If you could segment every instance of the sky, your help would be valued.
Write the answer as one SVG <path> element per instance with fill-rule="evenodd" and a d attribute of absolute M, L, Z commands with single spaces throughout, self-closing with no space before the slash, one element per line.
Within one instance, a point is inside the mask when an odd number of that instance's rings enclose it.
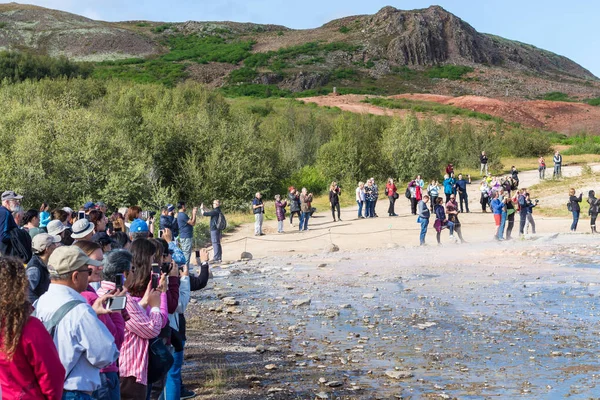
<path fill-rule="evenodd" d="M 431 5 L 439 5 L 467 22 L 480 32 L 490 33 L 536 46 L 570 58 L 600 78 L 600 36 L 596 30 L 600 13 L 600 0 L 576 0 L 571 3 L 563 0 L 345 0 L 306 0 L 298 1 L 282 0 L 138 0 L 32 0 L 27 3 L 61 10 L 106 21 L 142 20 L 172 22 L 197 21 L 232 21 L 282 25 L 296 29 L 316 28 L 333 19 L 360 14 L 373 14 L 383 7 L 388 5 L 401 9 L 426 8 Z"/>

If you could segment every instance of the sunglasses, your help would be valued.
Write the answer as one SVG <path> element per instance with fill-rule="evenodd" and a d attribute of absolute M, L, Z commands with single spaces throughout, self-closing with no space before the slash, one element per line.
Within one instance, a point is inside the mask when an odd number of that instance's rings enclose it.
<path fill-rule="evenodd" d="M 88 273 L 86 274 L 91 275 L 93 273 L 93 269 L 91 268 L 87 268 L 89 269 L 81 270 L 76 270 L 76 272 L 83 273 Z"/>

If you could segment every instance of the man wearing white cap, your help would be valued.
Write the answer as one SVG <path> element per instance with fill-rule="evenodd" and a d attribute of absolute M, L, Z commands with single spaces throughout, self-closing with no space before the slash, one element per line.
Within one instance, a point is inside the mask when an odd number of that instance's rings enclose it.
<path fill-rule="evenodd" d="M 102 262 L 91 259 L 80 248 L 73 246 L 63 246 L 56 249 L 50 257 L 48 263 L 52 281 L 47 292 L 36 303 L 35 316 L 43 322 L 46 328 L 51 334 L 66 372 L 63 399 L 92 400 L 91 394 L 101 386 L 100 370 L 116 361 L 119 354 L 112 335 L 104 324 L 99 320 L 98 315 L 111 313 L 103 306 L 111 295 L 106 295 L 97 299 L 93 306 L 88 305 L 80 293 L 87 289 L 89 276 L 92 270 L 89 266 L 101 266 Z"/>
<path fill-rule="evenodd" d="M 18 227 L 11 213 L 18 207 L 23 196 L 18 195 L 13 191 L 4 191 L 1 196 L 0 217 L 0 238 L 1 244 L 5 245 L 10 241 L 9 233 L 11 230 Z M 0 246 L 0 251 L 4 250 L 4 246 Z"/>
<path fill-rule="evenodd" d="M 86 218 L 77 220 L 73 225 L 71 238 L 75 239 L 75 242 L 85 240 L 89 240 L 92 238 L 94 231 L 94 225 Z"/>
<path fill-rule="evenodd" d="M 29 262 L 27 263 L 26 272 L 29 281 L 28 296 L 29 300 L 32 304 L 47 291 L 50 284 L 50 274 L 47 266 L 50 256 L 59 245 L 61 239 L 59 236 L 42 233 L 35 236 L 32 241 L 32 248 L 34 254 Z"/>

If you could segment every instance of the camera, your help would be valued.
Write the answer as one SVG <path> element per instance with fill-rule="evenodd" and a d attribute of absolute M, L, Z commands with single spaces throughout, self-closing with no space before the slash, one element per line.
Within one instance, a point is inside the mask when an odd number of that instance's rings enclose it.
<path fill-rule="evenodd" d="M 539 199 L 535 199 L 534 201 L 536 204 L 539 203 Z"/>

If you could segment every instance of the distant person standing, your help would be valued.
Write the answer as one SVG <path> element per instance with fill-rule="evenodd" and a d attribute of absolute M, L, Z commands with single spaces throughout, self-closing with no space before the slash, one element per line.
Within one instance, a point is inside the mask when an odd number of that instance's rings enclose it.
<path fill-rule="evenodd" d="M 283 227 L 286 216 L 285 215 L 286 211 L 287 201 L 283 200 L 282 202 L 281 196 L 279 194 L 275 196 L 275 201 L 276 213 L 278 224 L 278 233 L 284 233 Z"/>
<path fill-rule="evenodd" d="M 192 219 L 186 213 L 186 203 L 181 200 L 178 204 L 177 222 L 179 233 L 179 242 L 186 259 L 186 265 L 189 265 L 193 243 L 193 230 L 196 223 L 197 211 L 199 210 L 195 206 L 192 211 Z"/>
<path fill-rule="evenodd" d="M 341 193 L 341 190 L 335 181 L 330 184 L 329 199 L 333 220 L 333 222 L 336 222 L 335 212 L 337 209 L 337 220 L 341 222 L 340 211 L 341 213 L 340 206 L 340 202 L 339 197 Z"/>
<path fill-rule="evenodd" d="M 389 178 L 387 183 L 386 186 L 385 192 L 389 200 L 389 204 L 388 213 L 389 216 L 398 216 L 395 212 L 395 202 L 398 197 L 397 191 L 397 187 L 395 186 L 393 178 Z"/>
<path fill-rule="evenodd" d="M 264 217 L 264 204 L 261 193 L 257 192 L 252 202 L 252 207 L 255 218 L 255 236 L 263 236 L 262 228 Z"/>
<path fill-rule="evenodd" d="M 430 184 L 427 189 L 427 193 L 430 197 L 430 204 L 431 212 L 434 212 L 434 209 L 437 204 L 437 198 L 439 197 L 439 193 L 440 189 L 439 184 L 437 180 L 432 180 Z"/>
<path fill-rule="evenodd" d="M 374 191 L 373 184 L 371 180 L 367 180 L 367 184 L 364 186 L 365 198 L 365 218 L 373 218 L 374 216 L 372 213 L 373 208 L 374 208 L 373 204 L 375 199 L 374 195 Z"/>
<path fill-rule="evenodd" d="M 529 230 L 529 225 L 531 225 L 532 229 L 532 234 L 536 235 L 536 231 L 535 222 L 532 215 L 533 211 L 533 208 L 537 206 L 539 200 L 532 201 L 529 193 L 526 193 L 527 215 L 526 214 L 527 220 L 525 231 L 527 234 Z"/>
<path fill-rule="evenodd" d="M 222 249 L 221 244 L 222 232 L 223 226 L 220 226 L 219 222 L 222 212 L 220 208 L 220 200 L 215 199 L 213 202 L 213 210 L 209 211 L 205 209 L 203 203 L 200 207 L 201 213 L 204 216 L 210 216 L 210 229 L 211 241 L 213 248 L 214 253 L 212 263 L 218 263 L 222 262 Z"/>
<path fill-rule="evenodd" d="M 366 217 L 364 216 L 363 215 L 363 207 L 365 204 L 365 186 L 363 182 L 362 181 L 358 183 L 358 187 L 356 189 L 356 200 L 358 207 L 358 218 L 361 219 Z M 366 213 L 366 206 L 365 208 L 365 215 Z"/>
<path fill-rule="evenodd" d="M 425 239 L 428 227 L 430 216 L 430 211 L 427 204 L 429 200 L 429 196 L 425 194 L 419 202 L 417 206 L 418 216 L 418 221 L 421 225 L 420 236 L 420 246 L 425 246 Z"/>
<path fill-rule="evenodd" d="M 481 155 L 480 156 L 480 173 L 482 176 L 486 176 L 488 173 L 488 158 L 485 151 L 482 151 Z M 485 169 L 485 173 L 484 175 L 484 171 Z"/>
<path fill-rule="evenodd" d="M 450 177 L 454 179 L 454 168 L 452 163 L 449 163 L 446 168 L 446 174 Z"/>
<path fill-rule="evenodd" d="M 448 174 L 447 174 L 443 177 L 445 178 L 443 182 L 444 189 L 444 193 L 446 198 L 446 203 L 451 200 L 450 199 L 451 195 L 455 193 L 455 182 L 456 182 L 454 178 Z"/>
<path fill-rule="evenodd" d="M 554 170 L 553 177 L 558 178 L 562 176 L 561 168 L 562 164 L 562 156 L 559 152 L 558 150 L 557 150 L 554 155 L 553 159 L 554 165 Z"/>
<path fill-rule="evenodd" d="M 538 166 L 539 178 L 540 180 L 544 180 L 545 179 L 545 175 L 546 165 L 545 160 L 543 156 L 540 156 L 538 160 Z"/>
<path fill-rule="evenodd" d="M 588 193 L 588 197 L 587 201 L 589 205 L 589 210 L 588 212 L 591 218 L 590 222 L 592 234 L 597 233 L 596 226 L 596 222 L 597 218 L 600 208 L 600 199 L 596 198 L 594 190 L 590 190 Z"/>
<path fill-rule="evenodd" d="M 300 221 L 301 219 L 300 201 L 298 192 L 293 186 L 288 189 L 288 197 L 290 209 L 290 226 L 294 228 L 293 219 L 295 213 Z"/>
<path fill-rule="evenodd" d="M 470 175 L 467 175 L 468 180 L 464 179 L 462 174 L 458 174 L 458 179 L 455 184 L 456 190 L 459 196 L 460 211 L 463 212 L 463 202 L 465 207 L 466 212 L 469 213 L 468 198 L 467 185 L 471 183 L 471 179 Z"/>
<path fill-rule="evenodd" d="M 517 197 L 518 206 L 520 217 L 519 233 L 522 238 L 525 233 L 525 227 L 527 220 L 527 213 L 529 209 L 527 203 L 526 194 L 527 192 L 525 188 L 519 190 Z"/>
<path fill-rule="evenodd" d="M 310 217 L 311 211 L 311 203 L 313 199 L 312 193 L 307 193 L 307 188 L 302 188 L 302 191 L 300 195 L 301 208 L 302 214 L 300 226 L 299 231 L 308 231 L 308 221 Z"/>
<path fill-rule="evenodd" d="M 569 200 L 570 210 L 573 216 L 573 221 L 570 229 L 573 233 L 576 231 L 579 218 L 580 214 L 580 207 L 579 203 L 582 202 L 582 197 L 583 193 L 580 193 L 579 198 L 575 194 L 575 189 L 571 188 L 569 191 Z"/>
<path fill-rule="evenodd" d="M 378 199 L 379 194 L 378 190 L 378 186 L 375 182 L 375 178 L 371 178 L 372 186 L 372 190 L 373 202 L 371 211 L 372 217 L 378 217 L 377 213 L 376 212 L 376 206 Z"/>

